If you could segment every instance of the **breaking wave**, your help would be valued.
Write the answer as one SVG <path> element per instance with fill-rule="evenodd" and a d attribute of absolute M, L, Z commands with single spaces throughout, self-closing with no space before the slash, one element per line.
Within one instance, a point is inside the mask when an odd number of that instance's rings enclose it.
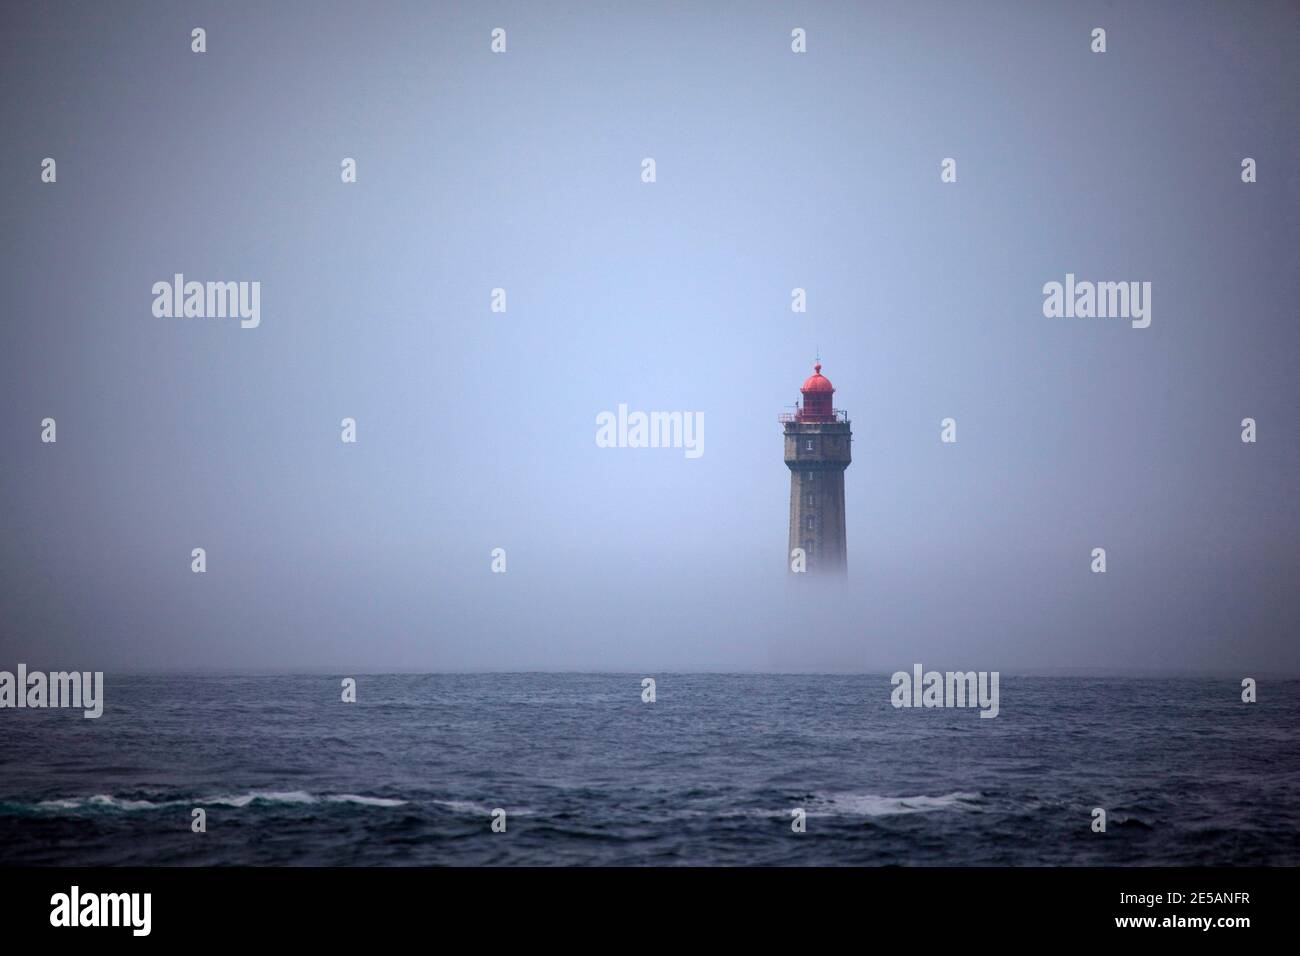
<path fill-rule="evenodd" d="M 955 792 L 939 796 L 888 796 L 866 793 L 815 793 L 806 808 L 809 816 L 867 816 L 871 817 L 950 810 L 980 810 L 981 794 L 969 792 Z"/>
<path fill-rule="evenodd" d="M 224 806 L 241 808 L 256 804 L 269 805 L 351 804 L 372 807 L 395 807 L 405 805 L 406 800 L 351 794 L 313 794 L 302 791 L 253 791 L 246 793 L 179 799 L 153 800 L 120 797 L 108 794 L 100 794 L 87 797 L 43 800 L 33 804 L 0 804 L 0 812 L 31 812 L 44 813 L 100 811 L 137 812 L 180 806 Z"/>

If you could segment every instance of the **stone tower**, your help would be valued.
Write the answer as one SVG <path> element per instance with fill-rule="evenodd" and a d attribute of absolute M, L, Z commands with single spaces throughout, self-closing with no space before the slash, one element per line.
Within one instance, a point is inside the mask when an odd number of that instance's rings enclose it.
<path fill-rule="evenodd" d="M 803 548 L 807 573 L 824 574 L 844 573 L 847 569 L 844 473 L 851 461 L 851 431 L 847 413 L 832 407 L 833 385 L 822 373 L 819 361 L 814 367 L 814 374 L 805 381 L 801 389 L 803 400 L 795 412 L 779 416 L 784 425 L 785 461 L 791 473 L 789 536 L 786 560 L 787 568 L 793 570 L 794 549 Z"/>

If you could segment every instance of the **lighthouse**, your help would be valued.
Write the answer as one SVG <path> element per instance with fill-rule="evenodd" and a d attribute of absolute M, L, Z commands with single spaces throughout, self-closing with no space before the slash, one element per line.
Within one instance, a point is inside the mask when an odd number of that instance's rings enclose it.
<path fill-rule="evenodd" d="M 819 574 L 844 573 L 847 569 L 844 473 L 851 461 L 851 429 L 847 413 L 832 407 L 833 385 L 821 372 L 822 365 L 817 361 L 812 375 L 801 386 L 802 401 L 794 412 L 780 415 L 784 430 L 785 461 L 791 473 L 789 530 L 787 566 L 793 572 L 799 568 L 796 549 L 802 549 L 807 572 Z"/>

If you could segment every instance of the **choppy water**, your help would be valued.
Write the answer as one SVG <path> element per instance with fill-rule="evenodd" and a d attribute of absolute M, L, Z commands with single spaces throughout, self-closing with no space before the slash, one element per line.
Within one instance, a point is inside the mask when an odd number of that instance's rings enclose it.
<path fill-rule="evenodd" d="M 358 703 L 342 704 L 338 677 L 131 677 L 108 675 L 104 717 L 85 721 L 78 711 L 0 710 L 0 864 L 115 864 L 1029 864 L 1300 864 L 1300 681 L 1263 683 L 1258 704 L 1243 705 L 1233 680 L 1136 680 L 1003 677 L 999 717 L 980 720 L 977 710 L 894 710 L 888 676 L 656 675 L 658 700 L 641 703 L 640 675 L 394 675 L 358 677 Z M 1090 832 L 1091 809 L 1108 809 L 1108 833 Z M 193 807 L 207 809 L 207 833 L 190 832 Z M 793 807 L 807 810 L 807 833 L 790 832 Z M 490 832 L 491 810 L 507 810 L 507 832 Z"/>

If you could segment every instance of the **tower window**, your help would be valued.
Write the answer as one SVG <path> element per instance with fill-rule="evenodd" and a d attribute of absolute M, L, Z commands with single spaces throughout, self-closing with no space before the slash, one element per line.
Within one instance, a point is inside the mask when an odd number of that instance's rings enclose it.
<path fill-rule="evenodd" d="M 806 451 L 814 451 L 814 440 L 810 438 L 806 440 Z"/>
<path fill-rule="evenodd" d="M 810 508 L 814 507 L 815 502 L 814 495 L 810 493 L 807 496 L 807 506 Z"/>
<path fill-rule="evenodd" d="M 815 529 L 814 516 L 808 514 L 806 521 L 807 530 L 811 531 Z"/>

